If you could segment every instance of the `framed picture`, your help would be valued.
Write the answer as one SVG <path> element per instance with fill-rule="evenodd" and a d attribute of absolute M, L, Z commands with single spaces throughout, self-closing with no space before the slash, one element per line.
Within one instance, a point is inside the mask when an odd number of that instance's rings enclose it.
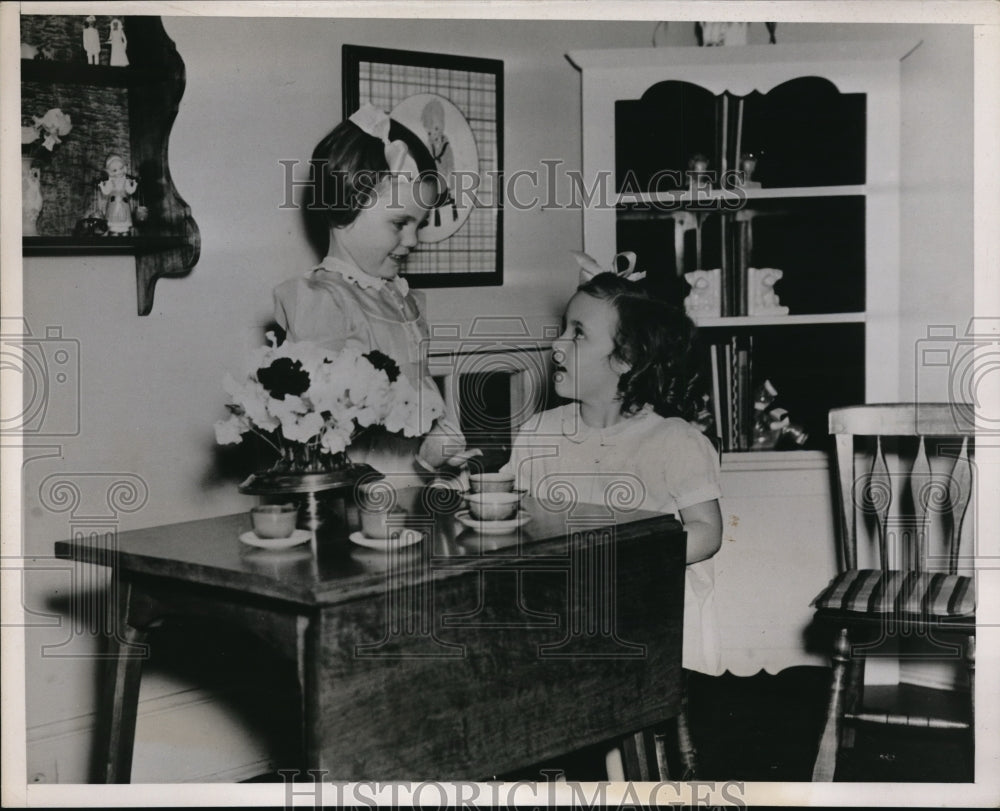
<path fill-rule="evenodd" d="M 428 223 L 419 231 L 420 246 L 408 259 L 406 277 L 414 287 L 447 287 L 503 284 L 502 205 L 503 138 L 503 61 L 360 46 L 343 45 L 343 112 L 345 119 L 367 102 L 386 110 L 394 120 L 410 129 L 428 147 L 449 192 L 429 216 Z"/>

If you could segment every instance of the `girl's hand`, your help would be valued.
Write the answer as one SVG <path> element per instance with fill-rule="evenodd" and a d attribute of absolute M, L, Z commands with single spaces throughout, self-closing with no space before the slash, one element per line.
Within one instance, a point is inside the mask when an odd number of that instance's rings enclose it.
<path fill-rule="evenodd" d="M 478 449 L 467 449 L 465 439 L 460 433 L 449 430 L 438 422 L 425 437 L 416 458 L 418 463 L 424 468 L 435 470 L 445 465 L 453 467 L 460 467 L 467 463 L 471 458 L 481 455 L 482 451 Z"/>
<path fill-rule="evenodd" d="M 470 460 L 483 455 L 483 450 L 476 448 L 464 450 L 448 458 L 445 463 L 447 466 L 455 468 L 462 468 L 468 465 Z"/>

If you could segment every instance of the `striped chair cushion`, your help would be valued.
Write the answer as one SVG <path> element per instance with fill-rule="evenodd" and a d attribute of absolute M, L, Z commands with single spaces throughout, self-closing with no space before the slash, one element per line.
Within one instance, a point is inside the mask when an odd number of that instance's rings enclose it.
<path fill-rule="evenodd" d="M 886 571 L 865 569 L 841 572 L 815 599 L 812 604 L 818 609 L 842 611 L 867 614 L 913 614 L 931 617 L 950 617 L 971 616 L 976 609 L 975 584 L 969 576 L 940 573 L 922 573 L 890 570 Z"/>

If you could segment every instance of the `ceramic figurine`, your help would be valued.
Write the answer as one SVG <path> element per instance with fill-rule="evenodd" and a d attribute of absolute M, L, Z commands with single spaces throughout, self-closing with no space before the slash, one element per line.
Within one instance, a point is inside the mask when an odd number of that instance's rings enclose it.
<path fill-rule="evenodd" d="M 101 193 L 109 199 L 104 211 L 109 235 L 126 236 L 131 234 L 132 220 L 129 197 L 136 192 L 137 185 L 136 180 L 127 174 L 124 160 L 119 155 L 113 154 L 107 158 L 105 169 L 108 179 L 102 181 L 99 186 Z"/>
<path fill-rule="evenodd" d="M 694 319 L 701 317 L 719 317 L 721 313 L 721 268 L 711 270 L 698 270 L 684 274 L 684 277 L 691 286 L 691 291 L 685 299 L 684 304 L 687 315 Z"/>
<path fill-rule="evenodd" d="M 789 314 L 789 307 L 781 305 L 778 297 L 773 288 L 776 282 L 783 278 L 783 271 L 778 269 L 748 267 L 748 315 L 785 315 Z"/>
<path fill-rule="evenodd" d="M 43 207 L 43 200 L 40 181 L 41 173 L 39 167 L 32 164 L 30 157 L 22 157 L 22 236 L 38 236 L 37 221 Z"/>
<path fill-rule="evenodd" d="M 740 167 L 741 171 L 740 176 L 740 184 L 743 189 L 761 188 L 761 184 L 752 179 L 757 167 L 758 157 L 757 153 L 747 152 L 741 155 L 740 162 Z"/>
<path fill-rule="evenodd" d="M 91 204 L 84 217 L 77 221 L 74 231 L 75 236 L 102 236 L 107 234 L 107 222 L 104 216 L 104 201 L 100 188 L 103 178 L 98 177 L 89 184 L 91 188 Z"/>
<path fill-rule="evenodd" d="M 96 18 L 92 15 L 87 17 L 82 34 L 83 47 L 86 54 L 88 64 L 93 65 L 99 64 L 99 56 L 101 48 L 99 33 L 96 27 Z"/>
<path fill-rule="evenodd" d="M 708 171 L 709 161 L 705 155 L 699 153 L 691 157 L 688 164 L 688 173 L 689 187 L 691 192 L 700 191 L 707 191 L 711 189 L 711 178 Z"/>
<path fill-rule="evenodd" d="M 655 47 L 665 47 L 669 46 L 669 40 L 668 36 L 669 32 L 669 23 L 666 21 L 660 21 L 655 25 L 652 41 L 652 45 Z"/>
<path fill-rule="evenodd" d="M 748 35 L 749 23 L 743 22 L 696 22 L 696 37 L 699 45 L 704 47 L 734 45 L 746 45 L 748 41 Z"/>
<path fill-rule="evenodd" d="M 126 54 L 127 40 L 121 20 L 114 17 L 111 21 L 108 43 L 110 43 L 111 51 L 109 64 L 113 66 L 129 66 L 129 61 Z"/>
<path fill-rule="evenodd" d="M 71 117 L 63 112 L 58 108 L 51 108 L 42 117 L 32 116 L 33 126 L 28 128 L 22 127 L 22 144 L 25 140 L 26 130 L 34 130 L 36 138 L 42 137 L 41 147 L 51 153 L 57 144 L 61 143 L 61 136 L 67 135 L 72 129 Z"/>

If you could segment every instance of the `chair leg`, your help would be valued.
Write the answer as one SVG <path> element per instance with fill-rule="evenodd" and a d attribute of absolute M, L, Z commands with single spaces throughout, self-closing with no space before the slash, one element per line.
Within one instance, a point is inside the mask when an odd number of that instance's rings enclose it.
<path fill-rule="evenodd" d="M 656 763 L 660 781 L 666 781 L 670 780 L 670 770 L 665 735 L 662 733 L 655 733 L 654 740 Z"/>
<path fill-rule="evenodd" d="M 850 659 L 850 642 L 847 628 L 843 628 L 839 631 L 834 647 L 831 689 L 824 727 L 820 740 L 812 777 L 813 782 L 833 780 L 836 767 L 837 754 L 840 738 L 848 663 Z"/>
<path fill-rule="evenodd" d="M 650 727 L 622 738 L 620 746 L 624 780 L 646 782 L 654 778 L 654 772 L 657 768 L 658 757 L 654 753 L 655 744 L 653 731 Z M 606 758 L 609 780 L 614 780 L 612 773 L 611 760 Z"/>
<path fill-rule="evenodd" d="M 677 737 L 682 769 L 682 773 L 679 779 L 685 781 L 696 779 L 698 771 L 698 755 L 691 733 L 688 712 L 688 699 L 686 688 L 682 695 L 681 708 L 676 720 Z M 662 779 L 667 779 L 665 775 Z"/>
<path fill-rule="evenodd" d="M 863 703 L 865 664 L 864 656 L 852 657 L 847 667 L 847 681 L 844 702 L 844 713 L 856 713 L 860 711 Z M 841 730 L 840 745 L 841 749 L 850 749 L 854 747 L 856 731 L 853 724 L 843 724 Z"/>
<path fill-rule="evenodd" d="M 969 733 L 969 743 L 970 763 L 974 771 L 975 757 L 975 657 L 976 640 L 974 633 L 969 635 L 965 653 L 969 677 L 970 724 Z"/>

